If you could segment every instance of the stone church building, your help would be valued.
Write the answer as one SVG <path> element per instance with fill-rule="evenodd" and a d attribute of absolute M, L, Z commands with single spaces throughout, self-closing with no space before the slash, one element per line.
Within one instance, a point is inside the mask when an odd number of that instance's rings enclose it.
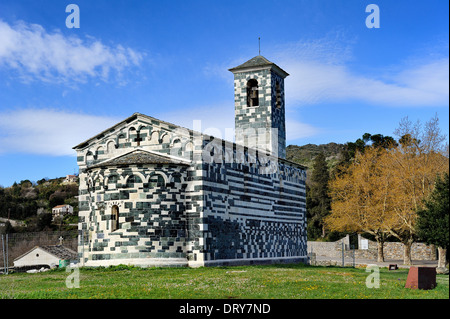
<path fill-rule="evenodd" d="M 235 105 L 235 142 L 227 141 L 138 113 L 134 114 L 75 147 L 79 169 L 79 244 L 78 251 L 81 266 L 104 266 L 122 264 L 145 266 L 204 266 L 307 261 L 305 167 L 286 160 L 284 80 L 288 73 L 260 55 L 230 70 L 234 75 Z"/>

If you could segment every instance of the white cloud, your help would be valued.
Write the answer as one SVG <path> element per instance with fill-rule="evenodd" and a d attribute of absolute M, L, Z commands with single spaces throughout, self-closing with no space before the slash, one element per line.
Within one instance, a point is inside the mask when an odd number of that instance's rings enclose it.
<path fill-rule="evenodd" d="M 73 147 L 123 120 L 123 118 L 91 115 L 51 109 L 20 109 L 11 111 L 0 112 L 0 154 L 19 153 L 58 156 L 75 155 Z M 234 110 L 224 103 L 214 106 L 193 108 L 188 111 L 168 112 L 150 115 L 162 120 L 190 129 L 195 129 L 204 133 L 234 142 Z M 293 140 L 311 136 L 316 134 L 320 131 L 316 128 L 290 117 L 286 120 L 287 134 L 287 140 Z"/>
<path fill-rule="evenodd" d="M 0 19 L 0 67 L 11 69 L 17 71 L 19 77 L 24 81 L 30 81 L 36 79 L 53 82 L 64 82 L 68 81 L 83 82 L 92 77 L 107 80 L 112 72 L 116 72 L 119 77 L 126 68 L 139 65 L 144 55 L 132 49 L 118 45 L 114 47 L 105 45 L 100 41 L 88 36 L 85 41 L 75 36 L 64 36 L 60 31 L 48 32 L 40 25 L 20 22 L 12 26 Z"/>
<path fill-rule="evenodd" d="M 306 123 L 304 123 L 294 119 L 286 118 L 286 138 L 287 142 L 292 141 L 299 139 L 311 137 L 321 133 L 321 129 L 318 128 Z"/>
<path fill-rule="evenodd" d="M 46 155 L 58 156 L 69 155 L 75 155 L 75 151 L 71 148 L 97 134 L 120 121 L 121 119 L 83 114 L 72 113 L 65 111 L 59 111 L 47 109 L 24 109 L 0 113 L 0 154 L 5 153 L 22 153 Z"/>
<path fill-rule="evenodd" d="M 296 104 L 313 104 L 321 102 L 334 101 L 340 102 L 352 99 L 356 99 L 361 101 L 384 106 L 431 106 L 448 105 L 449 92 L 448 88 L 449 82 L 448 75 L 449 59 L 442 59 L 437 61 L 432 61 L 427 64 L 409 68 L 392 75 L 386 80 L 367 77 L 353 74 L 348 67 L 338 65 L 326 65 L 316 62 L 292 61 L 283 65 L 291 71 L 292 77 L 286 81 L 287 98 L 289 105 Z"/>
<path fill-rule="evenodd" d="M 279 65 L 290 73 L 290 77 L 286 81 L 286 96 L 288 105 L 305 105 L 325 102 L 357 100 L 362 102 L 386 106 L 443 106 L 448 105 L 449 93 L 449 57 L 434 57 L 426 59 L 417 59 L 413 62 L 400 64 L 393 68 L 387 65 L 385 69 L 380 69 L 378 75 L 369 75 L 359 74 L 358 70 L 352 70 L 347 62 L 353 58 L 349 46 L 340 45 L 331 40 L 320 40 L 296 44 L 290 44 L 283 48 L 278 48 L 278 52 L 274 54 L 278 65 Z"/>

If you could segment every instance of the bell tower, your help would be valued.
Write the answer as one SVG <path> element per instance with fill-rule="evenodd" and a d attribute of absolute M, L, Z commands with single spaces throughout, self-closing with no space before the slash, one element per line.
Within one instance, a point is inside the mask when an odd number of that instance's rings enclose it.
<path fill-rule="evenodd" d="M 289 74 L 272 62 L 259 55 L 236 67 L 229 69 L 234 75 L 235 105 L 235 137 L 236 143 L 249 147 L 268 152 L 278 157 L 282 158 L 286 158 L 286 138 L 285 115 L 284 80 Z"/>

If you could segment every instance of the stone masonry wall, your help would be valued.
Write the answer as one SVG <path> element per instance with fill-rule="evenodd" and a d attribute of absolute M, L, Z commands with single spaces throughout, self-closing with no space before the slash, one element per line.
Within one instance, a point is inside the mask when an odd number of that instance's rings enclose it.
<path fill-rule="evenodd" d="M 236 143 L 246 146 L 269 150 L 276 156 L 282 158 L 286 157 L 285 149 L 286 145 L 285 111 L 284 98 L 284 79 L 271 70 L 265 69 L 260 70 L 236 73 L 234 81 L 235 85 L 235 113 Z M 259 105 L 254 107 L 247 106 L 247 83 L 249 79 L 254 79 L 258 81 Z M 277 95 L 276 85 L 277 81 L 279 85 L 280 97 L 280 107 L 276 108 Z"/>
<path fill-rule="evenodd" d="M 80 169 L 79 212 L 79 254 L 83 261 L 97 266 L 130 261 L 146 263 L 152 260 L 165 259 L 162 264 L 174 261 L 179 265 L 201 266 L 227 263 L 233 261 L 248 263 L 278 260 L 306 260 L 306 207 L 305 188 L 306 172 L 302 167 L 276 157 L 264 156 L 236 144 L 202 135 L 199 140 L 188 131 L 177 132 L 177 127 L 138 114 L 79 146 L 77 150 Z M 177 156 L 185 159 L 182 165 L 162 164 L 133 164 L 116 166 L 107 164 L 108 160 L 127 156 L 132 150 L 149 151 L 164 154 L 169 161 L 175 161 Z M 119 208 L 119 229 L 113 231 L 111 227 L 113 220 L 113 205 Z M 162 186 L 157 185 L 159 175 L 164 181 Z M 175 178 L 179 178 L 182 182 L 175 182 Z"/>
<path fill-rule="evenodd" d="M 89 234 L 88 240 L 79 252 L 83 252 L 84 261 L 143 258 L 181 258 L 186 259 L 188 249 L 186 243 L 188 242 L 186 204 L 193 205 L 185 195 L 187 173 L 185 168 L 173 165 L 151 165 L 147 167 L 131 167 L 119 168 L 115 167 L 93 170 L 83 174 L 87 188 L 89 209 L 80 211 L 80 229 Z M 113 231 L 114 213 L 113 205 L 119 212 L 119 228 Z"/>
<path fill-rule="evenodd" d="M 223 161 L 216 161 L 212 158 L 210 163 L 203 163 L 203 191 L 205 200 L 203 218 L 205 223 L 203 231 L 205 259 L 205 264 L 216 264 L 222 261 L 234 261 L 294 258 L 306 258 L 306 208 L 305 187 L 306 173 L 302 168 L 288 162 L 275 160 L 271 165 L 263 162 L 268 158 L 256 156 L 252 158 L 252 154 L 243 149 L 241 155 L 237 149 L 223 147 Z M 238 158 L 242 155 L 244 160 L 225 161 L 224 159 L 233 156 Z M 230 154 L 226 155 L 229 150 Z"/>
<path fill-rule="evenodd" d="M 334 258 L 342 258 L 342 239 L 334 242 L 322 242 L 308 241 L 308 252 L 312 252 L 319 256 L 324 256 Z M 413 243 L 411 251 L 412 260 L 437 260 L 436 249 L 434 246 L 427 245 L 423 243 Z M 386 260 L 403 260 L 404 246 L 401 242 L 386 242 L 383 249 L 384 255 Z M 377 242 L 368 240 L 368 249 L 358 249 L 354 250 L 355 258 L 377 260 Z M 347 245 L 345 255 L 346 259 L 353 256 L 353 251 L 350 251 Z"/>

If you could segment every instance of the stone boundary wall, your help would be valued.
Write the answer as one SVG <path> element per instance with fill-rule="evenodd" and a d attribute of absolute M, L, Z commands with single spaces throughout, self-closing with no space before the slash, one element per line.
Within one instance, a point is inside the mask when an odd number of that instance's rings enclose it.
<path fill-rule="evenodd" d="M 412 260 L 437 260 L 436 248 L 434 246 L 430 246 L 423 243 L 413 243 L 411 250 L 411 254 Z M 404 245 L 399 242 L 388 242 L 390 243 L 385 243 L 384 248 L 384 255 L 386 259 L 403 259 Z"/>
<path fill-rule="evenodd" d="M 344 242 L 345 251 L 343 256 L 346 258 L 353 258 L 353 250 L 350 249 L 348 236 L 340 240 L 333 242 L 329 242 L 307 241 L 307 247 L 308 253 L 312 252 L 319 256 L 324 256 L 334 258 L 342 258 L 342 242 Z M 423 243 L 413 243 L 411 250 L 412 260 L 437 260 L 436 248 L 432 245 L 427 245 Z M 404 257 L 404 245 L 399 242 L 386 242 L 384 245 L 384 256 L 386 260 L 402 260 Z M 354 249 L 355 259 L 370 259 L 377 260 L 377 242 L 368 240 L 368 249 Z M 361 239 L 360 236 L 358 243 Z"/>
<path fill-rule="evenodd" d="M 307 250 L 309 254 L 311 252 L 319 256 L 333 257 L 334 258 L 341 257 L 341 240 L 338 240 L 340 241 L 332 242 L 307 241 Z"/>

